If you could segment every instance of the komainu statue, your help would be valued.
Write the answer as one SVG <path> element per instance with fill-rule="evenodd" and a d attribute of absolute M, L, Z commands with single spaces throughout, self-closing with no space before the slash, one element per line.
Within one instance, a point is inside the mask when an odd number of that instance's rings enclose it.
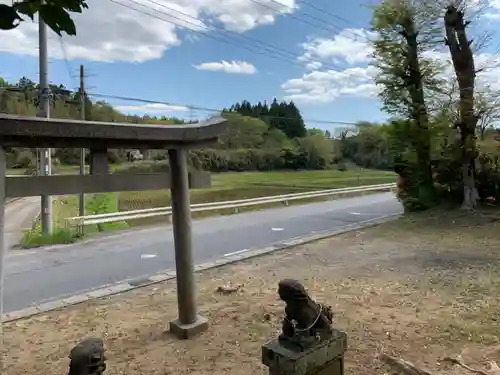
<path fill-rule="evenodd" d="M 103 341 L 98 338 L 89 338 L 82 341 L 72 349 L 69 356 L 70 362 L 68 375 L 103 375 L 106 368 L 106 358 L 104 355 L 105 351 Z"/>
<path fill-rule="evenodd" d="M 291 345 L 296 346 L 303 350 L 308 348 L 325 338 L 329 338 L 332 333 L 332 324 L 333 314 L 330 306 L 324 306 L 313 301 L 304 287 L 299 281 L 291 279 L 285 279 L 279 282 L 278 293 L 281 299 L 286 303 L 285 314 L 282 325 L 282 332 L 279 338 L 280 343 L 287 345 Z"/>

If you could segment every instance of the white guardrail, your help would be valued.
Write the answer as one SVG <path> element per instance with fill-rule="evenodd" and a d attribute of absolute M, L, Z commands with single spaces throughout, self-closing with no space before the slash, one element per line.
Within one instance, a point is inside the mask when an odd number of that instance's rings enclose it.
<path fill-rule="evenodd" d="M 397 187 L 395 183 L 382 184 L 333 189 L 309 192 L 280 195 L 238 200 L 213 202 L 196 204 L 191 205 L 191 212 L 197 212 L 227 209 L 234 209 L 236 214 L 239 208 L 272 203 L 283 203 L 288 206 L 289 201 L 314 198 L 354 192 L 361 192 L 387 190 L 391 190 Z M 153 208 L 101 214 L 92 215 L 67 218 L 65 223 L 69 226 L 74 225 L 78 226 L 107 223 L 121 221 L 160 216 L 167 216 L 172 214 L 172 207 L 161 207 L 159 208 Z"/>

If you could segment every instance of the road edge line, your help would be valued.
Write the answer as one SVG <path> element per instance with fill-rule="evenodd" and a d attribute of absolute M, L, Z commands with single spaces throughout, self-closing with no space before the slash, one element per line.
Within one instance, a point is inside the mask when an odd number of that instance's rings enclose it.
<path fill-rule="evenodd" d="M 92 300 L 115 295 L 170 280 L 175 279 L 176 275 L 175 270 L 167 270 L 148 277 L 138 278 L 124 282 L 120 282 L 115 284 L 83 293 L 43 303 L 7 313 L 3 315 L 2 323 L 11 322 L 38 315 L 55 310 L 75 305 Z M 323 231 L 300 237 L 289 239 L 266 247 L 251 249 L 242 253 L 238 253 L 230 256 L 220 258 L 214 261 L 206 262 L 195 266 L 196 273 L 264 255 L 302 245 L 338 235 L 361 229 L 372 227 L 397 219 L 402 216 L 402 213 L 396 213 L 341 226 L 331 230 Z"/>

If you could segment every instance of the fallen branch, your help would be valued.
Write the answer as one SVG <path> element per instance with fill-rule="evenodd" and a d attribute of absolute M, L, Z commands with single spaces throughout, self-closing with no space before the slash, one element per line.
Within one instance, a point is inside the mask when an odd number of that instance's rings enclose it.
<path fill-rule="evenodd" d="M 394 370 L 396 370 L 398 375 L 433 375 L 426 370 L 420 369 L 413 364 L 400 358 L 396 358 L 387 354 L 383 353 L 379 355 L 379 359 L 385 363 Z"/>
<path fill-rule="evenodd" d="M 492 361 L 489 363 L 490 367 L 490 371 L 484 371 L 480 369 L 476 369 L 471 367 L 463 362 L 459 357 L 451 358 L 452 357 L 447 357 L 443 359 L 443 361 L 453 363 L 451 364 L 457 365 L 465 369 L 478 375 L 496 375 L 500 374 L 500 369 L 496 363 L 496 362 Z"/>
<path fill-rule="evenodd" d="M 381 353 L 378 358 L 390 367 L 391 367 L 395 374 L 400 375 L 434 375 L 431 373 L 417 367 L 413 364 L 405 360 L 391 356 L 385 353 Z M 500 368 L 495 361 L 489 361 L 489 370 L 487 371 L 473 368 L 463 362 L 460 356 L 454 358 L 450 357 L 446 357 L 441 361 L 457 365 L 465 369 L 478 375 L 500 375 Z"/>

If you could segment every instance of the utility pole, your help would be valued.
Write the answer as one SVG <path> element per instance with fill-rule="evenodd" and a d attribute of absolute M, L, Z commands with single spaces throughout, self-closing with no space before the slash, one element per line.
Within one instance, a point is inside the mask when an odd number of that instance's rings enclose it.
<path fill-rule="evenodd" d="M 48 77 L 48 63 L 47 40 L 47 27 L 43 19 L 39 15 L 39 81 L 40 89 L 39 112 L 38 117 L 50 118 L 50 97 Z M 42 232 L 46 235 L 52 233 L 52 196 L 42 195 L 41 198 L 41 218 Z M 44 176 L 51 175 L 51 148 L 41 149 L 38 152 L 40 160 L 38 174 Z"/>
<path fill-rule="evenodd" d="M 85 76 L 84 71 L 84 66 L 80 64 L 80 102 L 81 120 L 86 121 L 85 109 L 86 110 L 85 104 L 86 106 L 86 97 L 84 81 Z M 80 174 L 82 177 L 85 173 L 85 154 L 86 149 L 82 148 L 80 151 Z M 83 192 L 79 195 L 79 216 L 85 216 L 85 196 Z M 80 230 L 82 235 L 84 234 L 84 226 L 81 226 Z"/>

